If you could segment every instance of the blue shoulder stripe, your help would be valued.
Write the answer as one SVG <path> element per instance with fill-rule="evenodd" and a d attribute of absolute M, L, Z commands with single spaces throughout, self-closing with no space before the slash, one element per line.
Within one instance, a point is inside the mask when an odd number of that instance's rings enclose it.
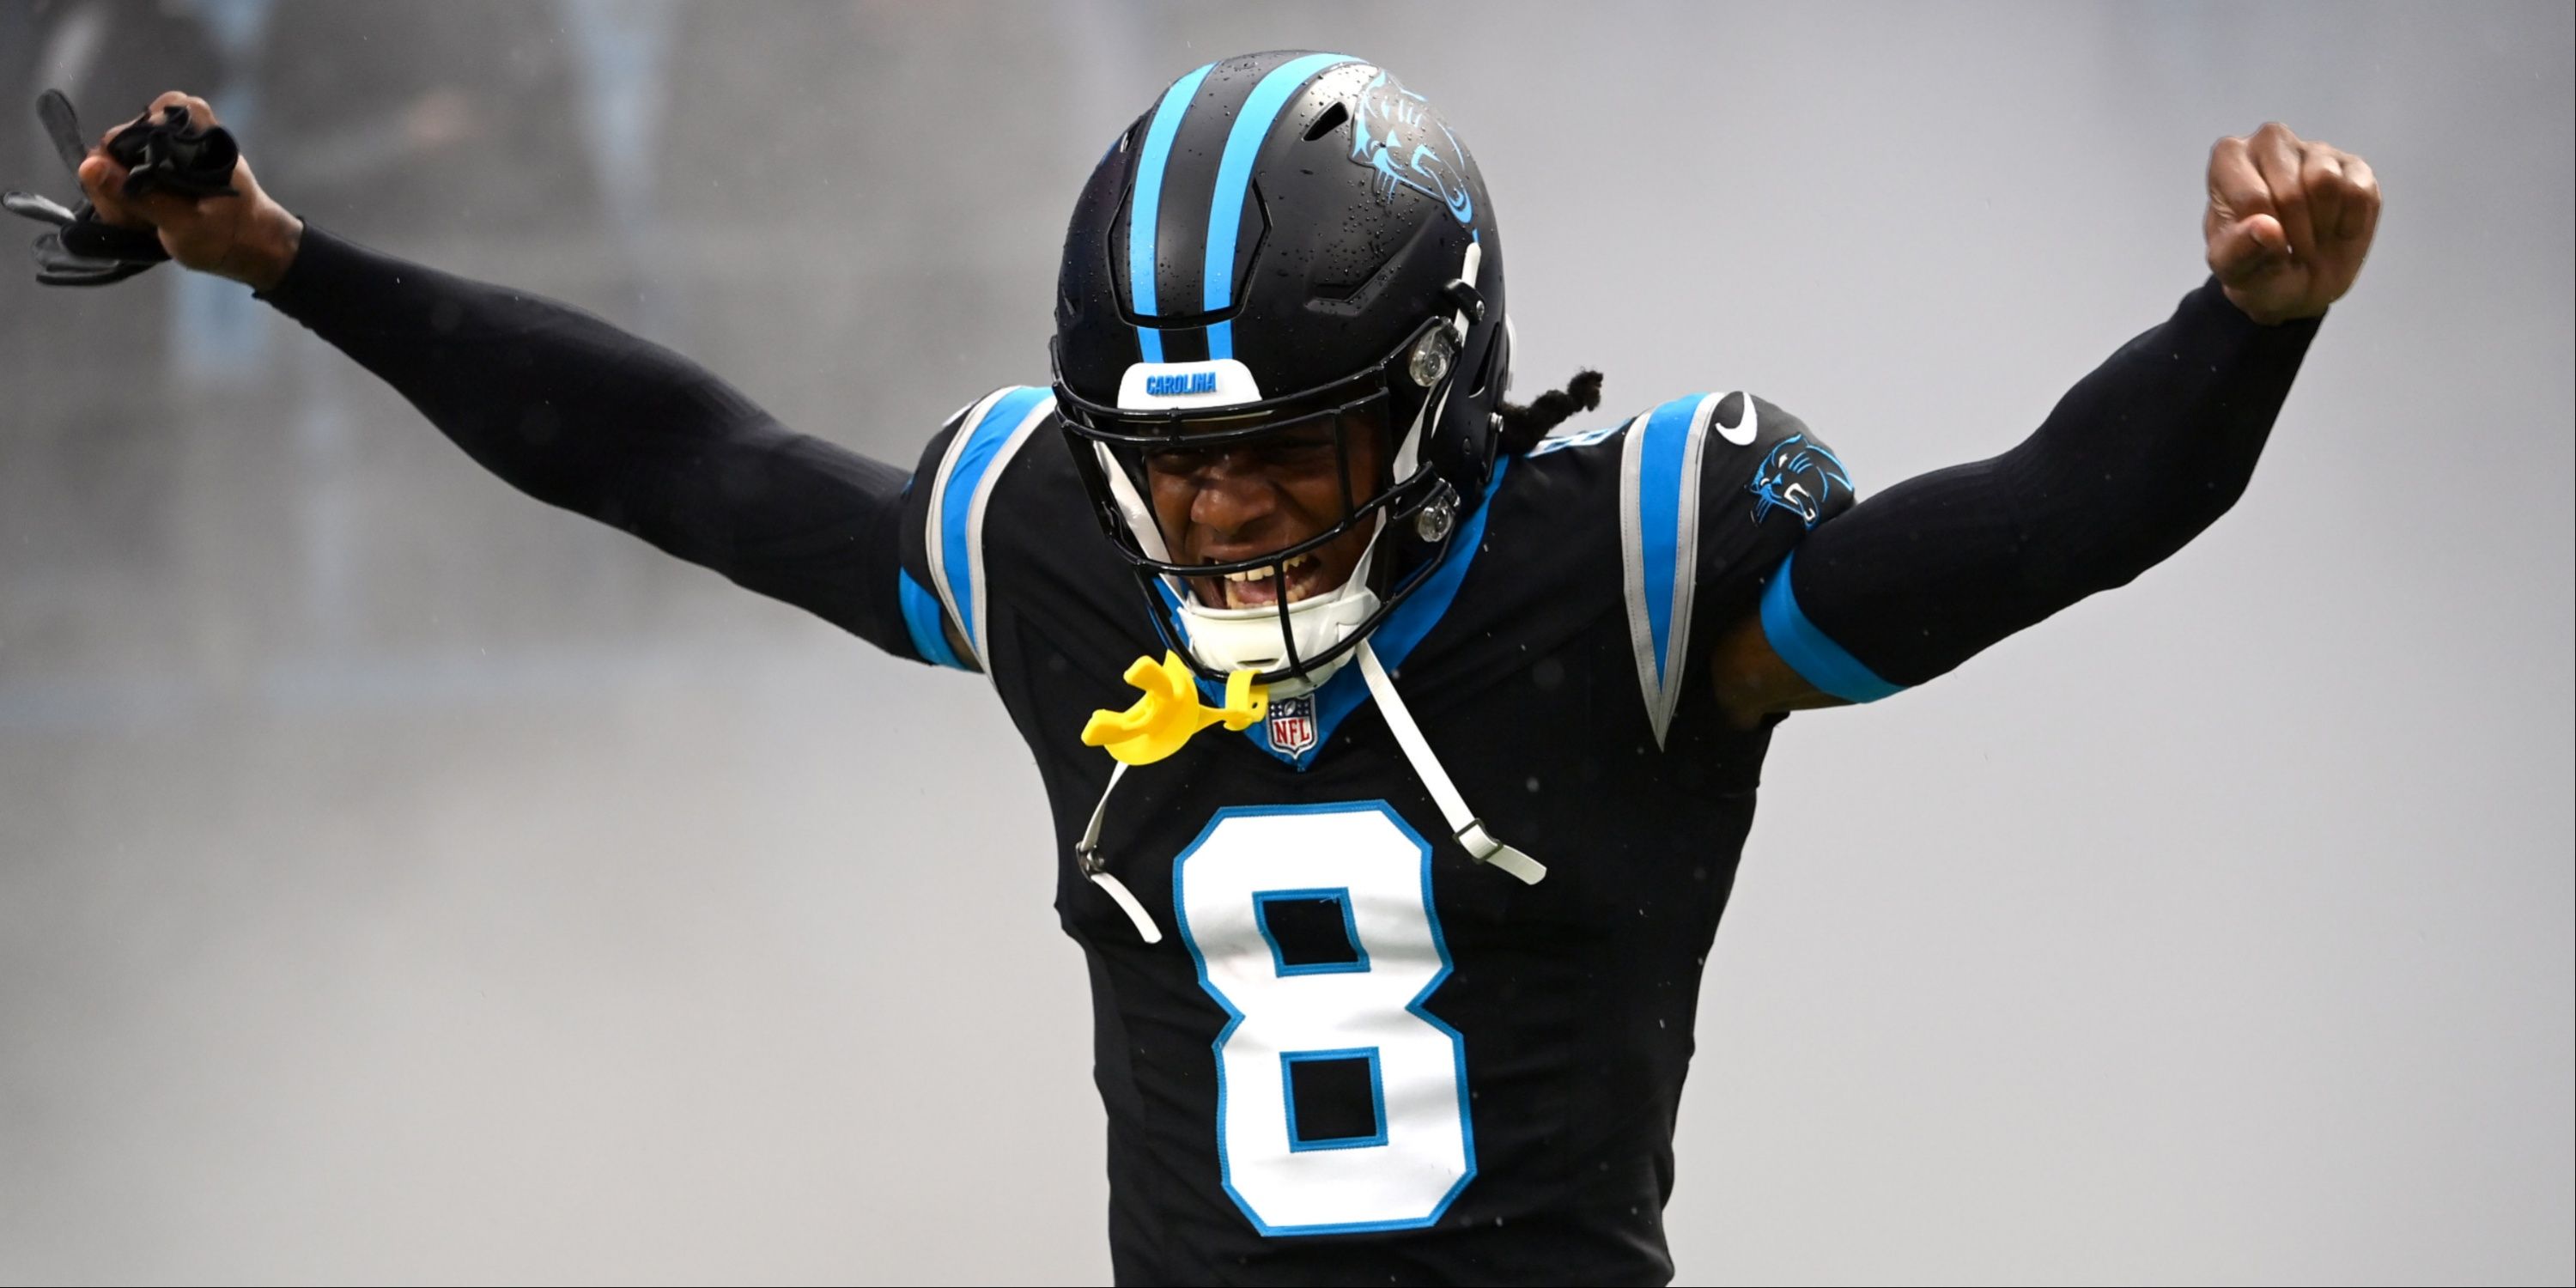
<path fill-rule="evenodd" d="M 1669 401 L 1630 422 L 1621 458 L 1621 524 L 1626 596 L 1642 694 L 1653 731 L 1660 746 L 1670 723 L 1684 682 L 1695 587 L 1702 464 L 1709 421 L 1723 394 L 1696 394 Z"/>
<path fill-rule="evenodd" d="M 1762 596 L 1760 614 L 1765 637 L 1776 654 L 1798 674 L 1821 691 L 1857 704 L 1888 697 L 1904 688 L 1880 677 L 1809 621 L 1797 603 L 1791 580 L 1794 551 L 1782 561 Z"/>
<path fill-rule="evenodd" d="M 986 671 L 990 672 L 985 626 L 986 591 L 982 536 L 983 512 L 1002 467 L 1053 406 L 1052 391 L 1039 387 L 1010 387 L 988 396 L 971 408 L 949 447 L 933 485 L 927 543 L 935 590 Z"/>

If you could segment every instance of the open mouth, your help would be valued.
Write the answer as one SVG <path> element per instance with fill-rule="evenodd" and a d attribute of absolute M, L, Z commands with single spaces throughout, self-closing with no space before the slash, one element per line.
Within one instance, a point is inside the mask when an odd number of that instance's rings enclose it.
<path fill-rule="evenodd" d="M 1279 604 L 1284 582 L 1287 603 L 1293 604 L 1332 589 L 1325 582 L 1327 573 L 1318 555 L 1312 552 L 1289 559 L 1284 566 L 1271 564 L 1223 577 L 1195 579 L 1200 599 L 1230 609 L 1269 607 Z"/>

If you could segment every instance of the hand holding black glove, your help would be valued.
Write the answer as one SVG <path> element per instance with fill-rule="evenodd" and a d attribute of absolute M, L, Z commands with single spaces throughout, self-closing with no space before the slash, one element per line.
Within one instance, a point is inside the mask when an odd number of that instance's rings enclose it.
<path fill-rule="evenodd" d="M 38 115 L 62 160 L 81 184 L 86 196 L 72 208 L 39 195 L 9 191 L 0 201 L 10 212 L 53 226 L 34 243 L 39 282 L 49 285 L 100 285 L 123 280 L 167 258 L 264 287 L 282 273 L 301 225 L 258 190 L 232 136 L 216 122 L 202 100 L 175 93 L 162 95 L 143 116 L 113 132 L 95 150 L 85 142 L 70 103 L 59 91 L 48 91 L 37 100 Z"/>

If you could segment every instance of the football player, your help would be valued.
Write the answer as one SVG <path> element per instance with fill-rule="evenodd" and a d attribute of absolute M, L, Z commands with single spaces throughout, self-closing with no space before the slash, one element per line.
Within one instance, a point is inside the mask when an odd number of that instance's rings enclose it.
<path fill-rule="evenodd" d="M 1112 1257 L 1121 1282 L 1658 1281 L 1672 1274 L 1660 1221 L 1701 973 L 1750 826 L 1763 753 L 1786 712 L 1891 695 L 2170 555 L 2239 497 L 2322 315 L 2355 281 L 2380 208 L 2368 165 L 2275 124 L 2217 143 L 2208 162 L 2207 281 L 2078 383 L 2019 447 L 1856 499 L 1852 471 L 1795 415 L 1740 389 L 1680 393 L 1584 433 L 1548 434 L 1599 396 L 1597 373 L 1515 405 L 1504 242 L 1476 162 L 1430 100 L 1359 57 L 1277 51 L 1222 60 L 1180 76 L 1112 141 L 1075 203 L 1063 255 L 1050 379 L 978 396 L 941 426 L 910 473 L 789 431 L 703 369 L 570 307 L 404 262 L 296 220 L 235 163 L 222 190 L 136 183 L 133 158 L 204 156 L 216 119 L 203 99 L 166 95 L 145 119 L 162 149 L 94 147 L 77 164 L 91 210 L 60 212 L 55 276 L 103 280 L 156 254 L 237 279 L 390 383 L 479 462 L 535 497 L 601 519 L 905 657 L 984 674 L 1035 754 L 1055 818 L 1060 919 L 1089 962 L 1109 1145 Z"/>

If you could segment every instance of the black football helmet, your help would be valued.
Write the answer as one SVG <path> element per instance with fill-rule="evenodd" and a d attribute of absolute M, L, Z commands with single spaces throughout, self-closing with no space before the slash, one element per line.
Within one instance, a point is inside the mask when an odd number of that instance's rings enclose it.
<path fill-rule="evenodd" d="M 1487 192 L 1473 158 L 1428 102 L 1378 66 L 1343 55 L 1286 51 L 1233 57 L 1184 74 L 1104 154 L 1077 202 L 1065 243 L 1053 353 L 1055 392 L 1071 450 L 1105 532 L 1132 563 L 1164 642 L 1209 680 L 1252 668 L 1259 683 L 1319 682 L 1439 564 L 1492 477 L 1499 440 L 1494 417 L 1509 367 L 1501 249 Z M 1344 453 L 1352 427 L 1386 425 L 1385 469 L 1372 496 L 1346 496 L 1342 521 L 1312 538 L 1243 563 L 1175 564 L 1146 500 L 1145 457 L 1185 436 L 1192 450 L 1244 448 L 1329 423 Z M 1292 605 L 1283 589 L 1275 609 L 1216 613 L 1192 604 L 1187 578 L 1269 570 L 1284 577 L 1287 563 L 1373 521 L 1377 525 L 1354 585 Z M 1210 650 L 1222 616 L 1275 615 L 1277 646 Z M 1335 619 L 1319 633 L 1295 620 L 1317 614 Z"/>

